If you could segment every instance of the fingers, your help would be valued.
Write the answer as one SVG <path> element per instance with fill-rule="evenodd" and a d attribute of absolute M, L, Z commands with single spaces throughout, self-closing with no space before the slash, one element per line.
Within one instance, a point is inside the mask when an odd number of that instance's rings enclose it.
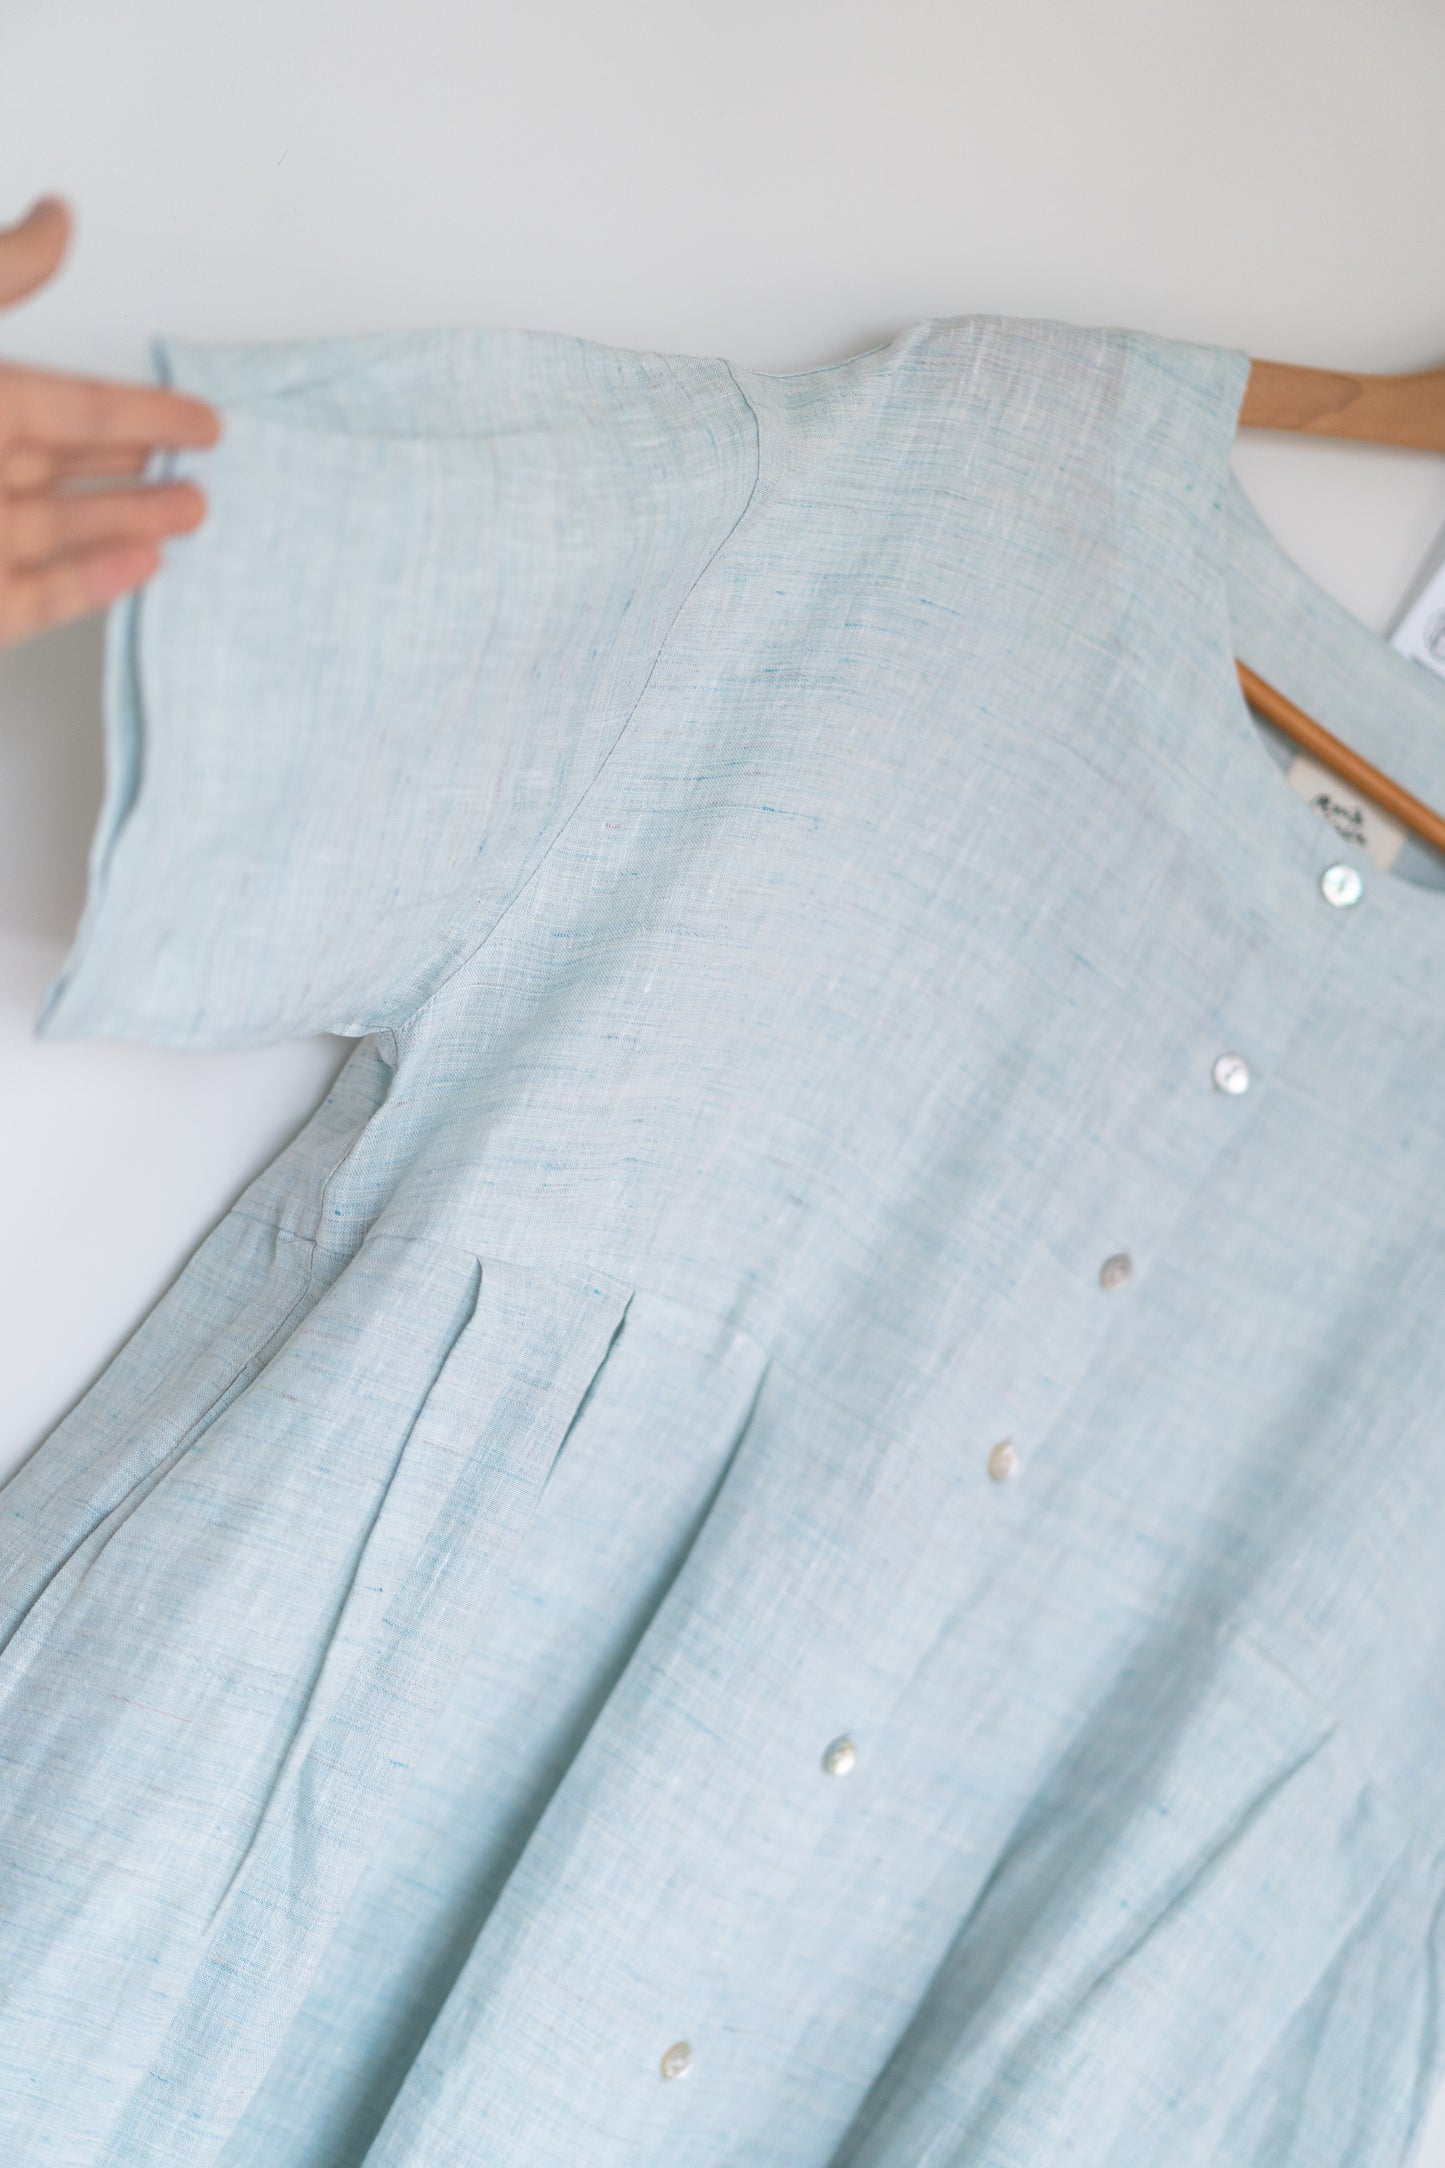
<path fill-rule="evenodd" d="M 56 197 L 40 198 L 20 221 L 0 231 L 0 307 L 18 301 L 45 283 L 58 268 L 69 242 L 71 222 L 67 207 Z"/>
<path fill-rule="evenodd" d="M 205 498 L 190 482 L 94 489 L 73 485 L 140 477 L 157 448 L 206 449 L 221 435 L 221 417 L 205 400 L 164 389 L 0 363 L 0 645 L 92 611 L 139 586 L 160 568 L 162 541 L 195 528 L 206 514 Z M 47 281 L 63 258 L 71 230 L 70 212 L 59 199 L 45 198 L 13 227 L 0 228 L 0 306 L 19 299 Z"/>
<path fill-rule="evenodd" d="M 61 450 L 70 455 L 123 446 L 131 457 L 137 447 L 169 446 L 200 449 L 214 445 L 221 433 L 220 417 L 206 401 L 162 388 L 124 384 L 47 370 L 0 365 L 0 446 L 26 445 Z M 58 197 L 44 197 L 16 224 L 0 230 L 0 306 L 19 299 L 44 283 L 58 267 L 70 239 L 70 211 Z M 86 471 L 106 471 L 91 464 Z"/>
<path fill-rule="evenodd" d="M 39 455 L 50 462 L 44 482 L 74 477 L 83 478 L 141 474 L 151 454 L 151 447 L 143 445 L 117 445 L 72 452 L 56 451 Z"/>
<path fill-rule="evenodd" d="M 36 445 L 76 453 L 87 449 L 145 445 L 203 449 L 215 444 L 221 433 L 220 415 L 206 401 L 165 389 L 131 385 L 49 371 L 0 364 L 0 438 L 10 444 Z"/>
<path fill-rule="evenodd" d="M 160 565 L 160 550 L 153 544 L 138 542 L 100 548 L 0 582 L 0 647 L 101 608 L 151 577 Z"/>
<path fill-rule="evenodd" d="M 0 498 L 32 493 L 66 481 L 142 475 L 151 453 L 147 446 L 122 446 L 95 448 L 74 452 L 49 450 L 36 446 L 17 445 L 0 454 Z"/>
<path fill-rule="evenodd" d="M 168 537 L 190 531 L 202 521 L 207 507 L 202 493 L 191 483 L 178 483 L 141 488 L 12 498 L 0 511 L 0 647 L 98 608 L 147 581 L 161 565 L 160 543 Z"/>
<path fill-rule="evenodd" d="M 0 513 L 0 541 L 11 576 L 35 569 L 58 556 L 138 543 L 151 544 L 196 528 L 206 513 L 203 494 L 191 484 L 179 483 L 134 490 L 112 490 L 63 495 L 53 494 L 14 499 Z"/>

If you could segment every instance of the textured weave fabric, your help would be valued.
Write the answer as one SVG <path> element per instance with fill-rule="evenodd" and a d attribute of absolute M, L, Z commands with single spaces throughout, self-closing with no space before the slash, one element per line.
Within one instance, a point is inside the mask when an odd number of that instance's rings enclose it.
<path fill-rule="evenodd" d="M 536 333 L 437 333 L 159 352 L 164 376 L 225 409 L 225 441 L 194 460 L 212 515 L 108 627 L 108 787 L 83 925 L 40 1028 L 214 1050 L 325 1029 L 358 1039 L 334 1092 L 219 1226 L 100 1381 L 0 1494 L 0 2160 L 20 2168 L 1398 2168 L 1437 2076 L 1445 1729 L 1445 893 L 1408 854 L 1381 872 L 1286 784 L 1281 746 L 1241 703 L 1235 652 L 1428 801 L 1445 806 L 1445 688 L 1351 619 L 1279 551 L 1229 473 L 1245 355 L 1141 334 L 972 317 L 924 324 L 842 365 L 782 378 Z M 1365 873 L 1359 901 L 1333 905 L 1320 876 L 1344 859 Z"/>

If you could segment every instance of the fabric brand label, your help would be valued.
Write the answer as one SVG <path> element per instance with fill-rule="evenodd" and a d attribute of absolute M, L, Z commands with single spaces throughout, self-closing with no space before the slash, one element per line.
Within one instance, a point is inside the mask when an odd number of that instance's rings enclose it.
<path fill-rule="evenodd" d="M 1366 798 L 1362 797 L 1331 770 L 1301 752 L 1294 759 L 1285 776 L 1291 787 L 1329 822 L 1343 838 L 1362 850 L 1369 862 L 1383 871 L 1391 867 L 1404 841 L 1406 830 Z"/>

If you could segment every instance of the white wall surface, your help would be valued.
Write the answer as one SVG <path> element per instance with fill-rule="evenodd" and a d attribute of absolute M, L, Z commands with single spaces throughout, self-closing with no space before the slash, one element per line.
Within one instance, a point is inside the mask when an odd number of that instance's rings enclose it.
<path fill-rule="evenodd" d="M 1445 360 L 1445 9 L 1435 0 L 611 0 L 6 0 L 0 11 L 0 218 L 52 187 L 71 199 L 77 242 L 58 286 L 0 321 L 0 353 L 140 376 L 152 334 L 254 339 L 422 325 L 497 324 L 569 331 L 625 345 L 719 354 L 762 369 L 804 368 L 858 351 L 923 317 L 985 311 L 1120 324 L 1343 368 L 1402 369 Z M 239 1189 L 311 1112 L 346 1046 L 325 1039 L 244 1056 L 192 1056 L 117 1044 L 31 1043 L 30 1017 L 76 922 L 99 783 L 99 628 L 93 621 L 0 660 L 0 1470 L 16 1462 L 90 1379 Z M 1253 436 L 1236 453 L 1241 479 L 1280 541 L 1314 577 L 1376 629 L 1386 625 L 1445 516 L 1445 458 Z M 1445 2116 L 1420 2159 L 1445 2165 Z"/>

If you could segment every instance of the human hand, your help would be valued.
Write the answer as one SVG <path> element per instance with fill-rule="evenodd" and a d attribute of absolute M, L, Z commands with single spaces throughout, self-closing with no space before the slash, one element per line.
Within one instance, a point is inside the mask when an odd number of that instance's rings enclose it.
<path fill-rule="evenodd" d="M 206 514 L 205 498 L 191 483 L 88 487 L 97 478 L 139 476 L 152 450 L 163 447 L 205 448 L 218 440 L 221 424 L 216 411 L 199 399 L 165 390 L 0 363 L 0 647 L 103 606 L 146 581 L 161 565 L 160 541 L 195 528 Z M 61 262 L 70 238 L 71 218 L 62 202 L 46 197 L 16 225 L 0 229 L 0 308 L 45 285 Z"/>

